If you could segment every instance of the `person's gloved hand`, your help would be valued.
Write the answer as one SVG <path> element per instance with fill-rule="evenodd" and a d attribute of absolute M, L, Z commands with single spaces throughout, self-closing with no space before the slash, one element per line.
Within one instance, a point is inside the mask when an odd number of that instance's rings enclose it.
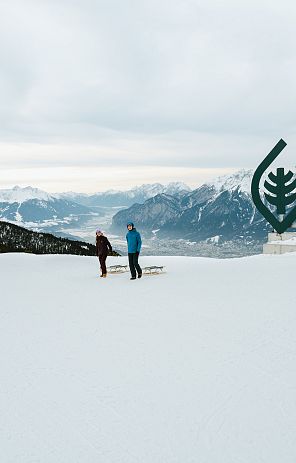
<path fill-rule="evenodd" d="M 137 250 L 136 255 L 139 256 L 140 252 L 138 251 Z"/>

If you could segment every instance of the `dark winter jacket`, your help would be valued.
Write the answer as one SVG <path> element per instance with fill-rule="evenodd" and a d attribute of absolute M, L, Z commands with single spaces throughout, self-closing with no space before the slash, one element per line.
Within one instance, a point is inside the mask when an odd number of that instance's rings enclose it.
<path fill-rule="evenodd" d="M 112 247 L 107 237 L 101 235 L 96 237 L 96 255 L 98 256 L 102 255 L 106 255 L 109 253 L 107 252 L 112 252 Z"/>
<path fill-rule="evenodd" d="M 140 252 L 141 248 L 142 241 L 141 240 L 141 236 L 139 232 L 134 228 L 133 229 L 128 231 L 126 236 L 128 247 L 128 253 L 133 253 Z"/>

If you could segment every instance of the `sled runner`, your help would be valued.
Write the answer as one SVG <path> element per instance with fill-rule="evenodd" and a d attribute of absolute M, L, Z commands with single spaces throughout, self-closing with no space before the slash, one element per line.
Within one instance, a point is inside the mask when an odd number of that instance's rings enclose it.
<path fill-rule="evenodd" d="M 143 274 L 150 275 L 154 275 L 158 274 L 165 273 L 165 267 L 163 266 L 147 266 L 149 267 L 144 267 L 142 270 Z M 107 268 L 108 273 L 124 273 L 128 271 L 128 265 L 121 265 L 117 264 L 119 265 L 113 265 Z"/>
<path fill-rule="evenodd" d="M 115 265 L 108 267 L 107 271 L 110 273 L 122 273 L 127 272 L 127 269 L 128 265 L 121 265 L 117 264 L 119 265 Z"/>
<path fill-rule="evenodd" d="M 144 275 L 145 274 L 152 275 L 164 273 L 164 266 L 147 266 L 149 267 L 144 267 L 142 270 Z"/>

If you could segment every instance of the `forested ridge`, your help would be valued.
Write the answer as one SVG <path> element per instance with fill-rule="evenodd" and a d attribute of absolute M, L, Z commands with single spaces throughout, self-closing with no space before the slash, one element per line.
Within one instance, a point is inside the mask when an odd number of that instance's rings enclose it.
<path fill-rule="evenodd" d="M 65 238 L 57 237 L 49 233 L 45 233 L 35 232 L 11 223 L 0 221 L 0 252 L 24 252 L 36 254 L 67 254 L 89 256 L 96 256 L 96 249 L 95 245 L 81 241 L 72 240 Z M 114 250 L 111 255 L 119 255 Z"/>

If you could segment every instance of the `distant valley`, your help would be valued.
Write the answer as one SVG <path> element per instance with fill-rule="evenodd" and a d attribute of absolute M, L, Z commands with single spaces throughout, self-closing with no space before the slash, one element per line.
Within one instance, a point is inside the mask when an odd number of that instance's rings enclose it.
<path fill-rule="evenodd" d="M 155 184 L 142 185 L 127 191 L 119 191 L 111 190 L 88 195 L 74 192 L 69 192 L 52 194 L 30 187 L 22 188 L 18 187 L 8 190 L 0 190 L 0 219 L 37 231 L 45 231 L 53 233 L 57 236 L 83 240 L 94 244 L 95 229 L 99 227 L 106 231 L 118 250 L 125 251 L 126 221 L 133 220 L 144 238 L 142 254 L 202 255 L 220 257 L 231 257 L 252 254 L 261 252 L 262 244 L 271 228 L 256 210 L 251 197 L 250 186 L 253 173 L 251 170 L 242 170 L 233 174 L 215 179 L 193 190 L 183 183 L 171 183 L 167 185 Z"/>

